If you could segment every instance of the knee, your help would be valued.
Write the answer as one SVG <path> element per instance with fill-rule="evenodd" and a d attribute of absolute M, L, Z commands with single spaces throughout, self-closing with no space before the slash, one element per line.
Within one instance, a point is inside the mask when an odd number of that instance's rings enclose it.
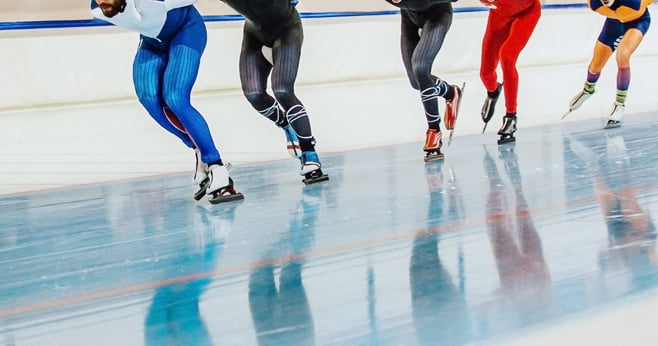
<path fill-rule="evenodd" d="M 295 97 L 293 89 L 289 87 L 281 87 L 273 90 L 275 97 L 279 102 L 280 103 L 284 105 L 288 105 L 295 104 Z"/>
<path fill-rule="evenodd" d="M 616 55 L 616 60 L 618 67 L 622 67 L 621 68 L 630 66 L 630 62 L 631 56 L 632 54 L 630 50 L 626 49 L 618 49 Z"/>
<path fill-rule="evenodd" d="M 431 79 L 431 64 L 429 64 L 423 61 L 414 61 L 416 62 L 412 62 L 412 71 L 414 78 L 415 76 L 416 81 L 418 81 L 426 79 Z"/>
<path fill-rule="evenodd" d="M 501 67 L 501 69 L 505 71 L 514 72 L 516 71 L 516 67 L 517 57 L 515 56 L 503 56 L 500 61 Z"/>
<path fill-rule="evenodd" d="M 481 67 L 480 72 L 480 78 L 483 79 L 488 77 L 496 70 L 482 69 Z"/>
<path fill-rule="evenodd" d="M 165 105 L 169 107 L 173 112 L 177 114 L 183 110 L 191 105 L 190 97 L 188 97 L 179 93 L 164 93 L 164 101 Z"/>
<path fill-rule="evenodd" d="M 243 93 L 248 102 L 253 105 L 261 105 L 265 102 L 266 98 L 266 96 L 265 92 L 258 91 L 244 90 L 243 89 Z"/>
<path fill-rule="evenodd" d="M 139 101 L 146 109 L 150 109 L 161 108 L 161 103 L 159 97 L 157 93 L 143 92 L 145 91 L 138 91 L 137 93 L 137 97 Z"/>

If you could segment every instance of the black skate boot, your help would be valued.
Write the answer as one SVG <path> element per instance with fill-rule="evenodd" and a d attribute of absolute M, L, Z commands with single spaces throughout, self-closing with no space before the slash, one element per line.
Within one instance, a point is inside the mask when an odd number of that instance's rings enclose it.
<path fill-rule="evenodd" d="M 516 113 L 508 114 L 503 117 L 503 124 L 501 128 L 498 132 L 498 134 L 500 137 L 497 142 L 499 145 L 504 143 L 515 142 L 516 138 L 515 139 L 514 134 L 517 129 L 516 123 L 517 125 L 517 117 Z"/>
<path fill-rule="evenodd" d="M 498 100 L 502 90 L 502 83 L 498 83 L 497 89 L 492 92 L 487 92 L 487 97 L 485 100 L 481 110 L 481 116 L 484 123 L 484 127 L 483 128 L 482 133 L 484 133 L 487 127 L 488 123 L 494 115 L 495 110 L 495 106 Z"/>
<path fill-rule="evenodd" d="M 320 159 L 315 151 L 303 151 L 301 155 L 300 159 L 302 166 L 300 171 L 300 175 L 304 176 L 303 183 L 308 185 L 309 184 L 315 183 L 327 180 L 329 179 L 328 175 L 324 174 L 321 169 Z"/>

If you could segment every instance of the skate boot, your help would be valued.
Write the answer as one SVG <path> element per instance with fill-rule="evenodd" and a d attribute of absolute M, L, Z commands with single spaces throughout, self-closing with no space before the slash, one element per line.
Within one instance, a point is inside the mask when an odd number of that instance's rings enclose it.
<path fill-rule="evenodd" d="M 517 129 L 517 117 L 516 113 L 512 114 L 507 113 L 503 118 L 503 124 L 498 133 L 500 137 L 497 142 L 499 145 L 510 142 L 515 142 L 514 134 Z"/>
<path fill-rule="evenodd" d="M 450 131 L 448 139 L 448 145 L 450 144 L 459 112 L 463 91 L 465 87 L 465 82 L 461 88 L 455 85 L 450 86 L 453 88 L 454 94 L 451 99 L 446 99 L 446 106 L 444 116 L 444 124 L 446 129 Z"/>
<path fill-rule="evenodd" d="M 194 199 L 198 201 L 202 199 L 206 195 L 206 190 L 210 182 L 208 175 L 208 165 L 201 160 L 201 154 L 199 148 L 194 149 L 196 160 L 196 164 L 195 173 L 193 179 L 195 186 L 197 186 L 197 190 L 194 194 Z"/>
<path fill-rule="evenodd" d="M 300 159 L 302 166 L 301 165 L 300 175 L 305 177 L 303 180 L 304 184 L 310 184 L 327 180 L 329 179 L 328 175 L 324 174 L 321 170 L 321 166 L 320 161 L 315 151 L 303 151 Z"/>
<path fill-rule="evenodd" d="M 492 92 L 487 92 L 487 97 L 485 100 L 481 110 L 481 116 L 484 123 L 484 127 L 481 133 L 484 133 L 489 122 L 493 116 L 495 111 L 495 106 L 501 93 L 502 89 L 502 83 L 498 83 L 497 89 Z"/>
<path fill-rule="evenodd" d="M 609 115 L 608 120 L 605 127 L 607 129 L 620 127 L 621 125 L 622 117 L 625 109 L 625 105 L 622 103 L 616 101 L 613 103 L 613 107 Z"/>
<path fill-rule="evenodd" d="M 569 110 L 563 115 L 561 119 L 563 119 L 573 111 L 577 109 L 590 97 L 592 96 L 595 91 L 596 90 L 588 91 L 586 89 L 582 89 L 579 93 L 572 98 L 569 104 Z"/>
<path fill-rule="evenodd" d="M 423 149 L 426 153 L 424 160 L 426 162 L 430 162 L 434 161 L 443 160 L 445 155 L 441 152 L 442 142 L 442 134 L 440 130 L 434 129 L 428 129 L 426 133 L 426 138 L 425 143 Z"/>
<path fill-rule="evenodd" d="M 286 136 L 287 145 L 287 149 L 290 155 L 294 158 L 300 159 L 301 154 L 301 150 L 298 138 L 290 123 L 282 128 Z"/>
<path fill-rule="evenodd" d="M 236 191 L 233 187 L 233 181 L 230 177 L 226 166 L 215 164 L 209 166 L 208 175 L 209 182 L 206 193 L 209 197 L 209 202 L 212 204 L 244 199 L 243 194 Z"/>

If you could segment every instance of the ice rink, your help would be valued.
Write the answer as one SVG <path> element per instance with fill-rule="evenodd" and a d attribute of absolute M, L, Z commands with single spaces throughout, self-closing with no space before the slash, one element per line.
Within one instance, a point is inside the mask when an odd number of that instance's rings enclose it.
<path fill-rule="evenodd" d="M 299 86 L 298 93 L 310 111 L 323 168 L 330 181 L 304 186 L 298 173 L 299 163 L 286 155 L 283 134 L 253 112 L 239 92 L 196 94 L 193 102 L 205 113 L 225 161 L 231 161 L 235 187 L 246 196 L 243 201 L 216 205 L 192 200 L 193 154 L 155 125 L 135 100 L 0 111 L 0 293 L 0 345 L 622 345 L 656 345 L 654 314 L 658 308 L 658 260 L 654 214 L 658 214 L 658 105 L 655 100 L 656 59 L 646 56 L 636 60 L 623 127 L 606 130 L 602 128 L 614 94 L 614 66 L 608 67 L 597 92 L 582 109 L 559 121 L 572 94 L 582 86 L 586 64 L 522 68 L 517 143 L 496 145 L 502 105 L 484 135 L 479 112 L 485 94 L 476 72 L 468 71 L 441 74 L 449 81 L 468 83 L 455 135 L 443 162 L 423 162 L 424 121 L 418 97 L 403 78 Z"/>

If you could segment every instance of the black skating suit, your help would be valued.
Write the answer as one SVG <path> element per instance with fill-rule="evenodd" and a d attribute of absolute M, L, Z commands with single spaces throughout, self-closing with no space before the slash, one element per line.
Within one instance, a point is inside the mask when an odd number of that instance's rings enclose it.
<path fill-rule="evenodd" d="M 403 61 L 409 80 L 413 88 L 420 91 L 426 118 L 429 128 L 439 129 L 440 119 L 437 98 L 442 97 L 449 99 L 453 97 L 453 90 L 450 85 L 431 73 L 433 63 L 441 48 L 452 22 L 453 12 L 452 3 L 457 0 L 401 0 L 400 4 L 389 0 L 384 0 L 400 9 L 401 17 L 401 49 Z"/>
<path fill-rule="evenodd" d="M 305 108 L 294 92 L 294 86 L 298 71 L 303 39 L 303 30 L 300 17 L 291 0 L 221 0 L 246 18 L 239 65 L 241 82 L 244 94 L 253 107 L 281 127 L 286 126 L 289 122 L 297 135 L 302 151 L 314 151 L 315 138 L 313 138 L 307 112 Z M 267 94 L 266 89 L 270 73 L 274 97 Z M 271 48 L 272 60 L 268 60 L 264 53 L 264 47 Z"/>

